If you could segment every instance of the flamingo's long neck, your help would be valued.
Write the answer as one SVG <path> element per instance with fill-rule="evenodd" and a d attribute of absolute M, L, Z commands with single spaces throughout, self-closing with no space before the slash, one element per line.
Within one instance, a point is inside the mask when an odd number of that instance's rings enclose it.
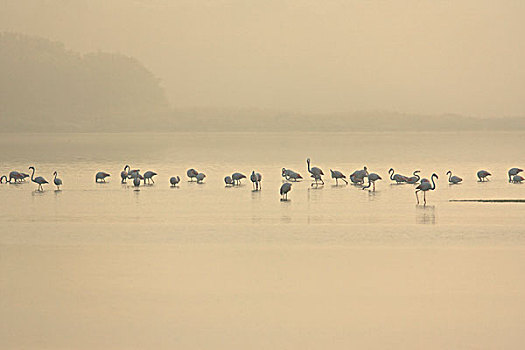
<path fill-rule="evenodd" d="M 432 188 L 430 189 L 435 190 L 436 186 L 434 180 L 434 174 L 431 178 L 432 182 Z"/>
<path fill-rule="evenodd" d="M 311 174 L 312 172 L 310 168 L 310 160 L 307 160 L 308 170 Z"/>
<path fill-rule="evenodd" d="M 452 174 L 453 173 L 449 172 L 449 183 L 451 180 Z"/>
<path fill-rule="evenodd" d="M 394 180 L 394 172 L 396 172 L 392 169 L 389 171 L 390 175 L 390 179 L 393 180 Z"/>
<path fill-rule="evenodd" d="M 35 168 L 30 169 L 32 170 L 31 179 L 34 183 L 34 178 Z"/>
<path fill-rule="evenodd" d="M 416 182 L 420 180 L 420 177 L 417 172 L 414 172 L 413 175 L 415 175 L 417 178 Z"/>

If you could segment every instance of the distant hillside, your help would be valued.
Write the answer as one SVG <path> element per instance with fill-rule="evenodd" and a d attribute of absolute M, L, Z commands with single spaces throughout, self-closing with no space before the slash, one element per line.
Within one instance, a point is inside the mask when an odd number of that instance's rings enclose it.
<path fill-rule="evenodd" d="M 139 62 L 133 58 L 117 54 L 99 52 L 82 55 L 65 49 L 63 44 L 36 37 L 10 33 L 0 33 L 0 120 L 3 130 L 44 131 L 61 130 L 101 130 L 119 128 L 136 122 L 139 116 L 146 124 L 149 117 L 159 120 L 168 110 L 168 104 L 158 79 Z"/>
<path fill-rule="evenodd" d="M 505 118 L 481 119 L 455 115 L 426 116 L 400 113 L 380 112 L 325 114 L 290 113 L 255 109 L 201 108 L 171 109 L 158 79 L 137 60 L 123 55 L 100 52 L 82 55 L 68 50 L 60 43 L 37 37 L 11 33 L 0 33 L 0 131 L 45 132 L 138 131 L 257 131 L 280 132 L 303 131 L 471 131 L 482 130 L 525 130 L 525 118 Z"/>

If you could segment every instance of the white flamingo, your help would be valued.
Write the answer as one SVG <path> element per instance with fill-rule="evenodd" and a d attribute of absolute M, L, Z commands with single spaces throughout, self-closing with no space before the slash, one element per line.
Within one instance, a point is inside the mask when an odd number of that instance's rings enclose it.
<path fill-rule="evenodd" d="M 126 181 L 128 178 L 130 167 L 129 165 L 125 165 L 124 169 L 125 170 L 121 171 L 121 183 L 126 183 Z"/>
<path fill-rule="evenodd" d="M 238 172 L 234 173 L 233 173 L 231 177 L 234 185 L 240 185 L 241 183 L 241 179 L 243 179 L 247 177 L 243 174 Z"/>
<path fill-rule="evenodd" d="M 176 177 L 171 177 L 170 179 L 170 183 L 172 187 L 173 187 L 177 186 L 180 181 L 180 177 L 178 176 L 174 176 Z"/>
<path fill-rule="evenodd" d="M 375 191 L 375 182 L 382 179 L 378 174 L 374 173 L 369 173 L 368 176 L 368 184 L 362 188 L 363 190 L 368 188 L 372 185 L 371 184 L 373 185 L 373 190 L 371 191 Z"/>
<path fill-rule="evenodd" d="M 23 178 L 23 174 L 17 171 L 11 171 L 9 174 L 9 178 L 8 182 L 11 183 L 14 179 L 14 183 L 21 182 Z"/>
<path fill-rule="evenodd" d="M 144 178 L 144 183 L 145 185 L 147 181 L 148 185 L 150 182 L 153 183 L 154 183 L 153 176 L 156 176 L 157 174 L 156 172 L 152 171 L 146 171 L 143 176 Z"/>
<path fill-rule="evenodd" d="M 56 170 L 53 174 L 54 175 L 54 179 L 53 181 L 56 186 L 57 186 L 57 190 L 60 190 L 60 187 L 63 183 L 61 179 L 56 177 L 58 174 Z"/>
<path fill-rule="evenodd" d="M 461 183 L 463 179 L 457 176 L 453 176 L 451 171 L 450 170 L 445 174 L 448 175 L 449 175 L 448 182 L 449 180 L 449 184 L 457 184 Z"/>
<path fill-rule="evenodd" d="M 234 183 L 231 177 L 229 176 L 227 176 L 224 178 L 225 186 L 229 187 L 234 185 Z"/>
<path fill-rule="evenodd" d="M 133 177 L 133 184 L 136 189 L 137 191 L 139 187 L 141 182 L 144 178 L 143 176 L 138 173 L 134 173 L 136 174 Z"/>
<path fill-rule="evenodd" d="M 322 175 L 324 175 L 323 171 L 320 168 L 316 167 L 310 167 L 310 158 L 307 158 L 306 162 L 307 160 L 308 171 L 311 175 L 311 177 L 315 180 L 315 185 L 318 186 L 318 181 L 322 181 L 321 182 L 324 186 L 324 182 L 322 179 Z M 313 182 L 311 185 L 312 187 L 314 184 Z"/>
<path fill-rule="evenodd" d="M 521 171 L 522 173 L 523 169 L 517 168 L 511 168 L 510 170 L 509 168 L 508 174 L 509 178 L 509 182 L 511 182 L 513 178 L 513 176 L 518 175 Z"/>
<path fill-rule="evenodd" d="M 286 180 L 291 181 L 297 182 L 299 180 L 304 178 L 298 173 L 290 169 L 282 168 L 282 178 L 283 176 Z"/>
<path fill-rule="evenodd" d="M 415 184 L 420 180 L 420 176 L 418 174 L 421 172 L 418 170 L 413 172 L 413 176 L 411 177 L 407 177 L 406 182 L 409 184 Z"/>
<path fill-rule="evenodd" d="M 347 184 L 348 184 L 348 180 L 347 182 L 346 177 L 342 172 L 335 170 L 330 169 L 331 175 L 332 178 L 336 180 L 336 187 L 338 184 L 338 180 L 340 179 L 346 183 Z"/>
<path fill-rule="evenodd" d="M 407 177 L 399 174 L 394 174 L 395 172 L 393 168 L 390 168 L 389 170 L 390 178 L 392 181 L 396 181 L 397 184 L 400 184 L 406 182 Z"/>
<path fill-rule="evenodd" d="M 196 170 L 192 168 L 191 168 L 187 170 L 187 177 L 191 179 L 188 181 L 192 182 L 194 178 L 196 178 L 199 172 Z"/>
<path fill-rule="evenodd" d="M 30 168 L 29 166 L 29 170 L 32 170 L 31 179 L 31 181 L 39 185 L 38 189 L 39 191 L 43 191 L 43 184 L 48 184 L 48 181 L 46 180 L 41 176 L 34 178 L 35 169 L 32 165 Z"/>
<path fill-rule="evenodd" d="M 353 174 L 352 173 L 349 177 L 349 178 L 352 183 L 352 185 L 357 185 L 355 186 L 362 185 L 364 183 L 364 179 L 363 178 L 359 178 L 357 177 Z"/>
<path fill-rule="evenodd" d="M 253 170 L 250 176 L 250 179 L 254 188 L 255 188 L 255 191 L 257 191 L 262 188 L 261 187 L 262 176 L 260 173 L 256 173 Z"/>
<path fill-rule="evenodd" d="M 483 182 L 488 181 L 488 179 L 487 177 L 492 175 L 492 174 L 485 170 L 481 170 L 477 172 L 477 176 L 479 180 L 479 182 Z"/>
<path fill-rule="evenodd" d="M 105 178 L 112 176 L 108 173 L 104 172 L 101 171 L 101 172 L 96 173 L 95 179 L 97 183 L 101 181 L 105 183 L 106 182 Z"/>
<path fill-rule="evenodd" d="M 198 173 L 196 177 L 197 183 L 202 183 L 202 182 L 206 176 L 204 173 Z"/>
<path fill-rule="evenodd" d="M 426 206 L 426 192 L 430 190 L 435 190 L 436 186 L 434 180 L 434 176 L 437 180 L 438 179 L 438 175 L 434 173 L 433 173 L 431 177 L 431 179 L 432 183 L 428 182 L 423 182 L 419 185 L 416 188 L 415 195 L 416 193 L 417 204 L 419 204 L 418 192 L 423 191 L 424 195 L 424 203 Z"/>
<path fill-rule="evenodd" d="M 290 193 L 292 186 L 292 184 L 287 182 L 285 184 L 284 182 L 280 188 L 281 201 L 286 201 L 288 200 L 287 195 L 289 191 Z"/>

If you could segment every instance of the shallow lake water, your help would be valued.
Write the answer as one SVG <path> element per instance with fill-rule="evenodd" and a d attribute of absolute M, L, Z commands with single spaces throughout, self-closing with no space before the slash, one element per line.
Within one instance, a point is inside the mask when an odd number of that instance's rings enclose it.
<path fill-rule="evenodd" d="M 508 183 L 507 169 L 525 166 L 522 150 L 516 146 L 525 133 L 290 133 L 41 134 L 4 134 L 1 138 L 0 175 L 15 169 L 28 173 L 31 165 L 51 183 L 55 169 L 64 183 L 59 192 L 50 183 L 39 193 L 34 183 L 0 184 L 0 347 L 21 349 L 98 348 L 124 349 L 137 348 L 338 348 L 361 347 L 446 348 L 511 348 L 524 341 L 525 279 L 520 271 L 524 268 L 525 203 L 457 203 L 450 199 L 525 199 L 525 185 Z M 427 206 L 417 205 L 413 185 L 395 185 L 388 177 L 389 167 L 406 176 L 418 169 L 427 179 L 434 172 L 439 175 L 435 191 L 427 192 Z M 351 185 L 337 185 L 329 176 L 329 168 L 348 174 L 364 166 L 383 177 L 373 192 Z M 157 172 L 154 185 L 139 188 L 120 183 L 120 172 L 124 165 Z M 223 177 L 237 171 L 249 176 L 252 170 L 263 174 L 262 191 L 253 191 L 249 178 L 233 189 L 224 186 Z M 293 184 L 288 201 L 280 202 L 281 170 L 284 166 L 301 173 L 305 179 Z M 305 158 L 324 171 L 325 186 L 311 187 Z M 187 181 L 186 170 L 191 167 L 207 174 L 203 185 Z M 475 173 L 482 168 L 494 174 L 487 183 L 478 183 Z M 447 185 L 447 169 L 465 180 L 459 185 Z M 95 183 L 94 176 L 100 170 L 112 174 L 106 183 Z M 168 179 L 176 174 L 182 178 L 178 188 L 170 188 Z"/>

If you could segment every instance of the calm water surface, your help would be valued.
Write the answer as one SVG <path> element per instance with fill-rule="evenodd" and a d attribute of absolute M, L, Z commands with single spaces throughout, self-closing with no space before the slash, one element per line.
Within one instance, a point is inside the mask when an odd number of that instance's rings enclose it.
<path fill-rule="evenodd" d="M 525 203 L 453 203 L 450 199 L 525 198 L 525 186 L 507 183 L 507 168 L 525 165 L 523 152 L 518 145 L 525 133 L 510 133 L 304 134 L 176 134 L 117 134 L 1 135 L 0 174 L 35 166 L 38 174 L 50 181 L 56 169 L 64 183 L 61 192 L 49 184 L 41 194 L 33 183 L 0 184 L 0 349 L 474 349 L 521 349 L 525 341 L 525 219 Z M 326 186 L 312 189 L 309 181 L 294 183 L 289 202 L 280 202 L 281 167 L 292 168 L 307 178 L 306 157 L 328 174 L 330 167 L 348 174 L 365 165 L 383 177 L 374 193 L 351 186 L 337 186 L 325 175 Z M 407 175 L 418 168 L 426 178 L 434 172 L 440 175 L 436 191 L 428 192 L 428 206 L 416 206 L 413 185 L 392 185 L 387 176 L 389 167 Z M 119 175 L 124 165 L 158 172 L 154 186 L 141 186 L 139 191 L 120 183 Z M 263 174 L 262 192 L 253 192 L 249 180 L 235 188 L 224 188 L 223 177 L 239 170 L 248 176 L 253 169 Z M 204 184 L 188 183 L 184 172 L 192 166 L 208 175 Z M 462 185 L 448 186 L 445 173 L 449 169 L 465 179 Z M 490 170 L 494 175 L 489 183 L 477 183 L 475 176 L 478 169 Z M 113 174 L 106 184 L 95 184 L 94 176 L 99 170 Z M 179 188 L 170 188 L 168 179 L 177 174 L 183 179 Z"/>
<path fill-rule="evenodd" d="M 447 133 L 369 134 L 336 133 L 332 134 L 302 134 L 202 133 L 198 134 L 108 134 L 4 135 L 0 142 L 3 152 L 0 174 L 15 169 L 28 172 L 27 167 L 34 164 L 38 174 L 50 181 L 56 169 L 64 182 L 61 192 L 48 184 L 44 193 L 37 193 L 33 183 L 0 186 L 0 218 L 5 229 L 0 239 L 4 243 L 24 242 L 62 244 L 111 241 L 132 243 L 155 242 L 245 242 L 361 244 L 523 244 L 523 204 L 450 203 L 449 199 L 490 198 L 525 198 L 525 186 L 509 184 L 506 180 L 507 168 L 523 165 L 523 152 L 514 144 L 525 135 L 517 133 L 490 133 L 454 134 Z M 338 186 L 326 175 L 324 187 L 311 188 L 309 180 L 294 184 L 289 202 L 280 202 L 281 167 L 292 168 L 308 179 L 305 160 L 307 156 L 328 175 L 331 168 L 348 174 L 364 165 L 383 177 L 374 193 L 351 186 Z M 440 176 L 436 191 L 428 192 L 428 206 L 416 206 L 413 185 L 392 185 L 387 172 L 390 167 L 407 176 L 417 169 L 427 178 L 435 171 Z M 135 191 L 133 186 L 120 184 L 120 172 L 126 163 L 143 171 L 152 170 L 158 173 L 154 184 Z M 237 171 L 249 175 L 253 169 L 263 174 L 262 192 L 254 192 L 248 179 L 239 188 L 224 188 L 223 177 Z M 188 183 L 185 173 L 190 166 L 208 175 L 204 184 Z M 462 185 L 449 186 L 445 172 L 449 169 L 465 179 Z M 489 183 L 477 183 L 475 173 L 480 169 L 487 169 L 494 175 Z M 113 175 L 106 184 L 95 184 L 94 173 L 103 170 Z M 183 178 L 179 188 L 169 188 L 169 178 L 175 174 Z"/>

